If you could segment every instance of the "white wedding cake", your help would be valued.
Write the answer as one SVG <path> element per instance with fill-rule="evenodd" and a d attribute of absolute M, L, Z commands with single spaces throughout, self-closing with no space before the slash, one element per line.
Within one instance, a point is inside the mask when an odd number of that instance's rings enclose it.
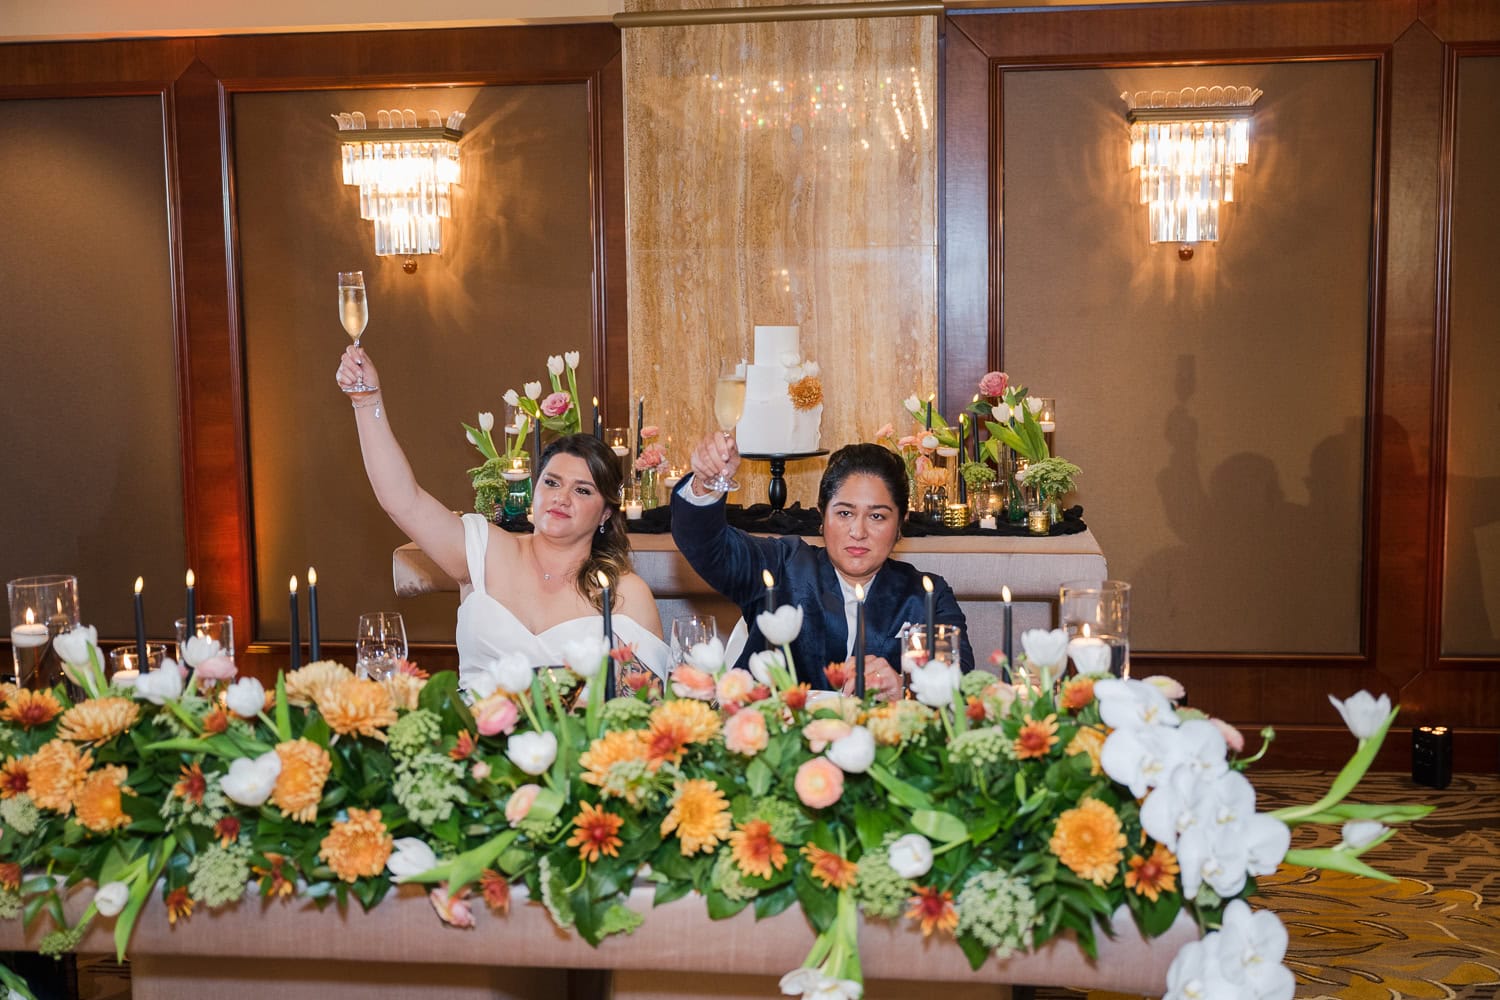
<path fill-rule="evenodd" d="M 789 454 L 819 451 L 823 391 L 817 363 L 802 359 L 800 344 L 800 328 L 795 326 L 756 326 L 754 330 L 754 361 L 746 366 L 746 393 L 743 414 L 736 430 L 739 451 L 749 454 Z"/>

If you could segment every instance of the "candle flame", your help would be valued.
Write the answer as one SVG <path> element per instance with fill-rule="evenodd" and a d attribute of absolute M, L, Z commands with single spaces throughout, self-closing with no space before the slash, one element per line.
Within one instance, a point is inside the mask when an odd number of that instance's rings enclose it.
<path fill-rule="evenodd" d="M 298 592 L 298 579 L 296 575 L 293 575 L 290 579 L 289 588 L 289 592 L 294 595 Z"/>
<path fill-rule="evenodd" d="M 60 596 L 56 598 L 56 610 L 58 615 L 62 615 L 63 611 L 61 598 Z"/>
<path fill-rule="evenodd" d="M 35 615 L 33 609 L 27 608 L 25 612 L 25 622 L 27 625 L 31 625 L 35 624 Z"/>
<path fill-rule="evenodd" d="M 762 574 L 763 584 L 769 589 L 774 587 L 774 578 L 769 571 L 763 569 Z"/>
<path fill-rule="evenodd" d="M 1002 586 L 1002 598 L 1005 603 L 1011 603 L 1012 599 L 1012 594 L 1008 586 Z"/>
<path fill-rule="evenodd" d="M 1083 623 L 1081 630 L 1081 634 L 1083 638 L 1090 638 L 1090 627 L 1088 623 Z"/>
<path fill-rule="evenodd" d="M 979 394 L 977 393 L 972 396 L 972 402 L 977 403 L 979 399 Z"/>
<path fill-rule="evenodd" d="M 144 584 L 143 577 L 138 576 L 134 585 L 134 593 L 138 595 L 142 593 Z"/>
<path fill-rule="evenodd" d="M 602 589 L 609 590 L 609 579 L 606 573 L 602 570 L 597 572 L 597 580 Z"/>
<path fill-rule="evenodd" d="M 934 586 L 930 577 L 925 575 L 922 577 L 922 583 L 924 590 L 928 593 L 932 593 L 934 590 Z"/>
<path fill-rule="evenodd" d="M 185 577 L 185 582 L 187 587 L 191 588 L 195 586 L 195 575 L 193 569 L 187 569 Z"/>
<path fill-rule="evenodd" d="M 865 598 L 865 591 L 862 584 L 856 584 L 854 589 L 856 601 L 863 602 Z"/>
<path fill-rule="evenodd" d="M 599 407 L 598 406 L 598 396 L 594 396 L 592 399 L 592 403 L 595 408 Z"/>
<path fill-rule="evenodd" d="M 931 402 L 935 400 L 935 392 L 931 392 L 933 393 L 929 393 L 928 402 Z"/>
<path fill-rule="evenodd" d="M 307 579 L 309 586 L 317 586 L 317 576 L 315 568 L 309 567 L 307 574 Z"/>

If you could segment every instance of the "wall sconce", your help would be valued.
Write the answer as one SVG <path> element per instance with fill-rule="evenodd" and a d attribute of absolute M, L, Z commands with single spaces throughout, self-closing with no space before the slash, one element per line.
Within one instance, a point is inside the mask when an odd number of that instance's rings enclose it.
<path fill-rule="evenodd" d="M 1216 86 L 1121 94 L 1130 128 L 1130 165 L 1140 170 L 1140 202 L 1147 205 L 1150 243 L 1179 242 L 1179 257 L 1185 261 L 1193 256 L 1192 243 L 1218 240 L 1220 203 L 1234 200 L 1234 171 L 1248 162 L 1249 122 L 1261 89 Z"/>
<path fill-rule="evenodd" d="M 413 255 L 442 252 L 441 219 L 451 216 L 450 189 L 460 182 L 459 143 L 464 112 L 452 112 L 445 122 L 436 110 L 427 111 L 427 125 L 419 128 L 416 112 L 409 110 L 378 111 L 376 128 L 367 128 L 363 112 L 333 114 L 339 128 L 344 183 L 360 187 L 360 217 L 373 221 L 376 256 L 407 255 L 403 267 L 409 274 L 417 269 Z"/>

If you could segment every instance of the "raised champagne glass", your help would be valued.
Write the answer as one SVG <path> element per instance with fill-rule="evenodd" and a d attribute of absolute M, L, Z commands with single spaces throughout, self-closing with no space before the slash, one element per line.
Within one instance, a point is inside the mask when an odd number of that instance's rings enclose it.
<path fill-rule="evenodd" d="M 715 417 L 725 438 L 729 440 L 743 413 L 746 393 L 745 369 L 742 363 L 725 360 L 715 386 L 714 407 Z M 707 484 L 708 489 L 723 492 L 735 491 L 741 487 L 725 470 Z"/>
<path fill-rule="evenodd" d="M 342 325 L 356 347 L 361 346 L 361 338 L 368 321 L 368 305 L 362 271 L 338 273 L 339 310 Z M 343 388 L 346 393 L 360 393 L 374 391 L 377 387 L 366 384 L 361 369 L 355 384 Z"/>

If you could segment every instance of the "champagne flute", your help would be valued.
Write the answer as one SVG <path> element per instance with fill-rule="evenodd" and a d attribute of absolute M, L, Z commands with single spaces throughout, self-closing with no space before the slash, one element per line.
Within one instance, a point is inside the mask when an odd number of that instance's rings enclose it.
<path fill-rule="evenodd" d="M 714 407 L 715 417 L 726 440 L 730 438 L 743 413 L 746 393 L 745 368 L 735 361 L 725 360 L 715 386 Z M 708 489 L 723 492 L 738 490 L 741 486 L 725 470 L 707 484 Z"/>
<path fill-rule="evenodd" d="M 362 271 L 338 272 L 339 311 L 342 325 L 356 347 L 360 346 L 362 334 L 368 322 L 368 307 L 363 275 Z M 355 384 L 344 388 L 346 393 L 359 393 L 373 391 L 378 387 L 366 385 L 361 370 Z"/>

